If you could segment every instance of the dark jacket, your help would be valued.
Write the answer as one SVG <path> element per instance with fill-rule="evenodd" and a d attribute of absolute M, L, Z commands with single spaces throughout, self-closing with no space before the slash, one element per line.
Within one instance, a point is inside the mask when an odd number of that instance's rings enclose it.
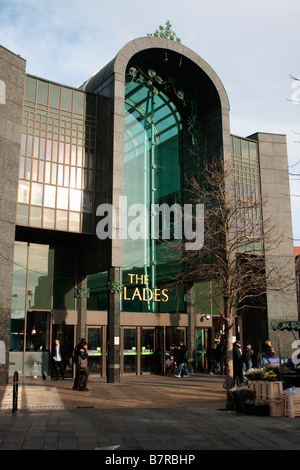
<path fill-rule="evenodd" d="M 59 343 L 59 348 L 62 362 L 63 361 L 65 360 L 65 351 L 64 346 Z M 55 357 L 56 353 L 56 344 L 54 343 L 52 347 L 51 355 L 51 359 L 54 360 L 53 358 Z"/>
<path fill-rule="evenodd" d="M 266 356 L 267 358 L 271 358 L 275 356 L 275 354 L 274 350 L 270 345 L 266 344 L 265 343 L 262 347 L 262 351 Z"/>
<path fill-rule="evenodd" d="M 233 364 L 234 370 L 238 370 L 243 368 L 243 364 L 242 353 L 241 349 L 239 345 L 235 343 L 233 347 Z"/>
<path fill-rule="evenodd" d="M 186 363 L 187 361 L 187 356 L 186 358 L 187 352 L 187 347 L 184 345 L 181 346 L 175 350 L 175 356 L 174 354 L 175 361 L 177 364 Z"/>

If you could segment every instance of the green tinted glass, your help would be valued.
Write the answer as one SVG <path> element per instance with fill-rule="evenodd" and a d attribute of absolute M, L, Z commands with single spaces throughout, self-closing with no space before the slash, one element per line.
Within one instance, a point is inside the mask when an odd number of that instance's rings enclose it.
<path fill-rule="evenodd" d="M 154 215 L 151 210 L 151 205 L 156 204 L 160 205 L 165 203 L 172 205 L 176 200 L 181 189 L 180 140 L 180 132 L 182 128 L 181 118 L 175 106 L 164 93 L 153 92 L 153 87 L 135 82 L 126 85 L 125 112 L 124 163 L 124 194 L 127 205 L 126 209 L 131 208 L 136 204 L 140 204 L 143 209 L 143 213 L 137 212 L 127 216 L 127 236 L 124 240 L 123 283 L 127 279 L 130 272 L 149 275 L 149 284 L 141 287 L 149 289 L 153 292 L 157 289 L 160 281 L 169 277 L 170 273 L 170 266 L 166 269 L 166 261 L 162 258 L 158 241 L 160 233 L 150 236 L 150 232 L 155 226 Z M 150 301 L 140 301 L 140 296 L 134 295 L 136 286 L 128 285 L 128 300 L 124 299 L 123 310 L 138 311 L 166 311 L 166 306 L 160 305 L 160 301 L 155 301 L 153 296 Z M 131 230 L 136 224 L 140 225 L 140 235 L 133 239 Z"/>
<path fill-rule="evenodd" d="M 51 309 L 52 272 L 52 250 L 47 245 L 29 244 L 28 269 L 27 301 L 27 308 L 32 309 Z"/>

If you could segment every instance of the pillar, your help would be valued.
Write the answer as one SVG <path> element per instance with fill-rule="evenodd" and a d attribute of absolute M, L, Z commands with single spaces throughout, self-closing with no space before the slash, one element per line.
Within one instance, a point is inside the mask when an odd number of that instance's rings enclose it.
<path fill-rule="evenodd" d="M 107 330 L 108 347 L 107 370 L 107 383 L 120 383 L 120 307 L 121 291 L 120 270 L 119 268 L 111 267 L 108 274 L 108 321 Z"/>

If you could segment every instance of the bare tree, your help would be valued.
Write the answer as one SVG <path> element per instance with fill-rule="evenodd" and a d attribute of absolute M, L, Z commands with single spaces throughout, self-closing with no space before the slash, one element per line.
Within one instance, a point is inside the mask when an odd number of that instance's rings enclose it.
<path fill-rule="evenodd" d="M 204 204 L 204 244 L 200 250 L 185 250 L 184 243 L 180 245 L 180 249 L 174 250 L 174 242 L 165 242 L 166 255 L 180 266 L 180 272 L 173 281 L 178 288 L 182 286 L 186 289 L 196 281 L 210 281 L 214 288 L 208 288 L 206 294 L 216 306 L 225 326 L 226 350 L 226 371 L 225 388 L 233 387 L 233 343 L 234 321 L 236 313 L 248 306 L 254 307 L 259 304 L 259 299 L 265 296 L 267 287 L 282 292 L 287 289 L 287 284 L 295 282 L 291 280 L 282 281 L 285 279 L 284 267 L 274 262 L 266 269 L 265 258 L 267 246 L 275 252 L 282 238 L 280 233 L 276 232 L 266 219 L 262 225 L 262 210 L 263 204 L 258 187 L 254 187 L 245 194 L 241 191 L 241 187 L 234 179 L 231 171 L 220 167 L 220 164 L 213 164 L 201 170 L 201 178 L 192 177 L 185 182 L 184 203 Z M 194 224 L 199 223 L 192 215 Z"/>

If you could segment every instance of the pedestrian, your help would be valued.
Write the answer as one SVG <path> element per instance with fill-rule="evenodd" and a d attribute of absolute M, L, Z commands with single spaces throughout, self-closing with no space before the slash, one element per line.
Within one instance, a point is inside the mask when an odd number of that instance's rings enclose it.
<path fill-rule="evenodd" d="M 176 362 L 178 366 L 178 370 L 176 375 L 174 376 L 177 377 L 181 377 L 182 372 L 184 375 L 182 376 L 187 377 L 189 377 L 188 366 L 187 368 L 188 351 L 186 346 L 185 346 L 183 341 L 180 341 L 179 347 L 174 351 L 176 351 L 175 358 L 175 362 Z"/>
<path fill-rule="evenodd" d="M 53 346 L 51 355 L 52 359 L 51 378 L 52 380 L 55 372 L 55 379 L 59 381 L 59 375 L 58 368 L 60 371 L 62 379 L 64 379 L 64 350 L 60 343 L 60 341 L 56 338 L 54 342 L 54 346 Z"/>
<path fill-rule="evenodd" d="M 246 371 L 247 371 L 252 368 L 253 355 L 254 353 L 251 347 L 251 345 L 247 345 L 244 357 L 244 359 L 246 367 Z"/>
<path fill-rule="evenodd" d="M 220 365 L 220 373 L 222 376 L 225 372 L 226 356 L 226 349 L 225 336 L 222 336 L 219 344 L 218 347 L 219 348 L 218 353 Z"/>
<path fill-rule="evenodd" d="M 208 368 L 208 373 L 212 376 L 215 370 L 215 367 L 216 351 L 214 347 L 210 344 L 207 349 L 206 351 L 206 355 Z"/>
<path fill-rule="evenodd" d="M 263 346 L 262 347 L 263 356 L 267 357 L 268 358 L 273 358 L 275 356 L 275 352 L 273 346 L 272 348 L 272 344 L 270 340 L 267 340 Z"/>
<path fill-rule="evenodd" d="M 88 358 L 87 346 L 86 342 L 83 346 L 83 351 L 81 350 L 79 355 L 78 358 L 77 366 L 78 374 L 78 378 L 77 383 L 75 389 L 81 391 L 85 391 L 89 390 L 87 387 L 87 383 L 89 375 L 88 371 L 87 356 Z"/>
<path fill-rule="evenodd" d="M 236 341 L 233 346 L 233 368 L 234 380 L 234 384 L 235 386 L 236 381 L 238 386 L 242 384 L 243 382 L 243 361 L 242 356 L 241 343 L 238 341 Z"/>
<path fill-rule="evenodd" d="M 75 374 L 74 383 L 72 388 L 75 390 L 77 385 L 79 376 L 78 371 L 77 362 L 78 364 L 78 358 L 81 352 L 84 352 L 84 345 L 86 344 L 86 340 L 85 338 L 81 338 L 80 342 L 78 343 L 74 349 L 73 354 L 73 360 L 76 367 L 75 368 Z"/>

